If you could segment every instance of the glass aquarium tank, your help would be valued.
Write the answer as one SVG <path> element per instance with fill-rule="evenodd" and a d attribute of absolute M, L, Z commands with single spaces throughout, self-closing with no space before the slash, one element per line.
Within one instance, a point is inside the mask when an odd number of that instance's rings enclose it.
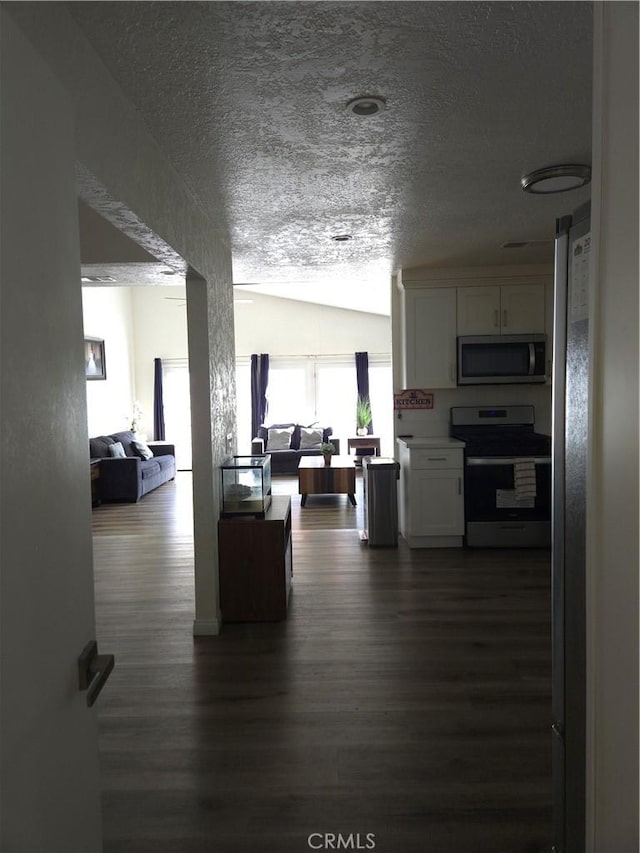
<path fill-rule="evenodd" d="M 249 515 L 257 517 L 263 517 L 271 504 L 272 495 L 271 474 L 271 458 L 270 454 L 247 456 L 234 456 L 230 462 L 221 466 L 222 486 L 222 504 L 221 517 L 227 517 Z"/>

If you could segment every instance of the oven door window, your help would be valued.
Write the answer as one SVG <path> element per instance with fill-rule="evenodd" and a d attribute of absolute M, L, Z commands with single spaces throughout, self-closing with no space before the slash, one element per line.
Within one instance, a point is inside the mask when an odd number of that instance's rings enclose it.
<path fill-rule="evenodd" d="M 536 495 L 519 497 L 515 490 L 513 462 L 501 464 L 467 464 L 465 471 L 465 512 L 467 521 L 501 521 L 508 520 L 545 521 L 550 519 L 551 485 L 551 464 L 535 464 L 536 480 Z"/>

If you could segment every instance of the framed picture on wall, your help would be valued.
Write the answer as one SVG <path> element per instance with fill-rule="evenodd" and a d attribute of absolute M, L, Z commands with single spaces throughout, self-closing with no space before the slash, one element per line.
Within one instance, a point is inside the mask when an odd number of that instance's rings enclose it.
<path fill-rule="evenodd" d="M 87 380 L 106 380 L 105 350 L 105 345 L 103 339 L 85 337 L 84 342 L 85 375 Z"/>

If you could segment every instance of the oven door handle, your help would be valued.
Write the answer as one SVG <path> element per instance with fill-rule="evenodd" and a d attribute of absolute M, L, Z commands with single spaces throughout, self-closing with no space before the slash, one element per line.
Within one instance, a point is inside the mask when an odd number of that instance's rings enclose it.
<path fill-rule="evenodd" d="M 468 457 L 464 463 L 468 466 L 482 466 L 513 465 L 521 461 L 531 459 L 537 465 L 551 465 L 551 457 Z"/>

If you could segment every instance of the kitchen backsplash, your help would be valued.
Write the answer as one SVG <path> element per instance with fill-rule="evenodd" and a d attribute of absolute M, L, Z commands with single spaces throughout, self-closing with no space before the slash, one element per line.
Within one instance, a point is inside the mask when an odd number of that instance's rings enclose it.
<path fill-rule="evenodd" d="M 394 413 L 395 435 L 411 434 L 416 437 L 448 435 L 450 408 L 456 406 L 526 404 L 535 406 L 535 431 L 551 435 L 551 386 L 494 385 L 496 386 L 471 386 L 459 388 L 433 390 L 434 408 L 430 410 L 402 411 L 399 419 L 398 412 Z"/>

